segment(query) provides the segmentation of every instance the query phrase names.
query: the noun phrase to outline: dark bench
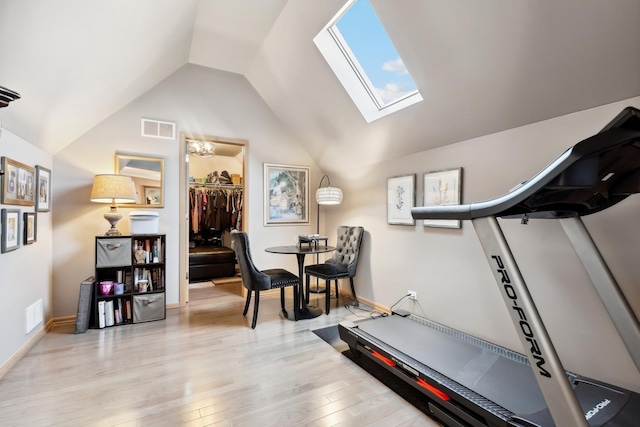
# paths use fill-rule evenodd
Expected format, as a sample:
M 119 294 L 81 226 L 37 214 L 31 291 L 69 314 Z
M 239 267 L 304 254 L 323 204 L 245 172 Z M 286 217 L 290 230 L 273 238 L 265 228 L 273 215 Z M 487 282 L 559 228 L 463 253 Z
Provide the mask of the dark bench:
M 206 247 L 202 246 L 189 249 L 189 283 L 208 280 L 218 277 L 233 277 L 235 274 L 235 254 L 232 249 L 224 246 L 212 246 Z

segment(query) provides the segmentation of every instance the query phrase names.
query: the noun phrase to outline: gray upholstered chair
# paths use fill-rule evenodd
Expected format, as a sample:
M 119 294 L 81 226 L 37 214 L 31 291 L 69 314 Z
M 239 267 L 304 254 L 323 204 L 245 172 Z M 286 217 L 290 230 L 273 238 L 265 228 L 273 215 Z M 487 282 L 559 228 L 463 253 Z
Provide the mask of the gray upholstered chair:
M 243 317 L 247 314 L 252 294 L 255 290 L 254 313 L 251 328 L 255 328 L 257 321 L 260 291 L 280 288 L 281 309 L 286 313 L 285 306 L 284 288 L 288 286 L 299 286 L 299 278 L 294 274 L 284 269 L 278 269 L 258 270 L 254 264 L 251 256 L 247 234 L 241 231 L 233 230 L 231 233 L 232 248 L 234 249 L 239 266 L 243 284 L 247 291 L 247 298 L 243 313 Z
M 345 278 L 349 278 L 353 297 L 355 301 L 355 306 L 359 306 L 354 286 L 353 278 L 356 274 L 360 248 L 364 232 L 364 228 L 360 226 L 338 226 L 337 235 L 336 249 L 332 257 L 322 264 L 316 264 L 305 267 L 306 285 L 306 290 L 305 297 L 308 303 L 309 297 L 309 287 L 310 275 L 325 280 L 326 285 L 325 289 L 326 297 L 326 314 L 330 313 L 330 281 L 335 280 L 336 299 L 339 297 L 338 284 L 338 279 Z

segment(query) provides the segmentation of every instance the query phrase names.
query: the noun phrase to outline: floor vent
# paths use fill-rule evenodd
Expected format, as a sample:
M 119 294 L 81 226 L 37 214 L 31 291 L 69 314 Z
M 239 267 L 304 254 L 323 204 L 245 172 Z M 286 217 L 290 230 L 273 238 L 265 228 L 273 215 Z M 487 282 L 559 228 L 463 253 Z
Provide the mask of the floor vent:
M 141 135 L 146 137 L 150 137 L 166 139 L 176 139 L 176 124 L 172 122 L 161 121 L 149 119 L 141 118 Z

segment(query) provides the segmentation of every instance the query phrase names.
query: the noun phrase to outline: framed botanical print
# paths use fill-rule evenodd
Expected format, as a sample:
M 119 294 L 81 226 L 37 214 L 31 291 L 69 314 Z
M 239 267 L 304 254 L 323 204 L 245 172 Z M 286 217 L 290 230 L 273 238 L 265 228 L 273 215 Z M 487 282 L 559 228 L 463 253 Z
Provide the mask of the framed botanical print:
M 424 198 L 423 200 L 424 206 L 456 205 L 461 203 L 461 186 L 462 168 L 451 169 L 424 173 L 423 177 L 424 183 L 423 189 L 424 193 Z M 428 227 L 461 228 L 461 220 L 438 220 L 425 219 L 422 224 Z
M 1 220 L 2 234 L 0 249 L 2 253 L 12 251 L 19 248 L 20 242 L 20 235 L 19 231 L 20 219 L 20 209 L 2 209 L 0 213 Z
M 46 212 L 50 211 L 51 201 L 51 171 L 48 169 L 38 165 L 36 167 L 36 192 L 37 196 L 36 201 L 36 212 Z
M 36 183 L 35 168 L 11 159 L 7 157 L 1 157 L 2 169 L 5 173 L 2 177 L 1 203 L 4 204 L 30 206 L 35 206 Z
M 274 164 L 264 163 L 264 225 L 271 225 L 309 224 L 309 167 Z
M 37 212 L 24 212 L 23 215 L 23 230 L 24 228 L 23 244 L 26 245 L 36 242 L 37 230 Z
M 411 174 L 402 176 L 388 178 L 387 183 L 387 220 L 388 224 L 401 225 L 415 225 L 415 221 L 412 216 L 411 210 L 415 205 L 415 192 L 416 174 Z

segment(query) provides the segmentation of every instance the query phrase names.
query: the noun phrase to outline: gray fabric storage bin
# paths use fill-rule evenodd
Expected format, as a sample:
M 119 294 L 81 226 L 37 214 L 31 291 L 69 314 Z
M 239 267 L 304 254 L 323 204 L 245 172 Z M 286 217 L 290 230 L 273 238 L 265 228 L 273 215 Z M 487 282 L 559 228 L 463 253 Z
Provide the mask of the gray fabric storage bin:
M 97 239 L 96 246 L 96 267 L 108 267 L 127 266 L 131 265 L 132 251 L 130 238 L 103 238 L 101 239 Z
M 165 317 L 165 293 L 151 293 L 149 294 L 133 295 L 133 323 L 143 322 L 164 319 Z

